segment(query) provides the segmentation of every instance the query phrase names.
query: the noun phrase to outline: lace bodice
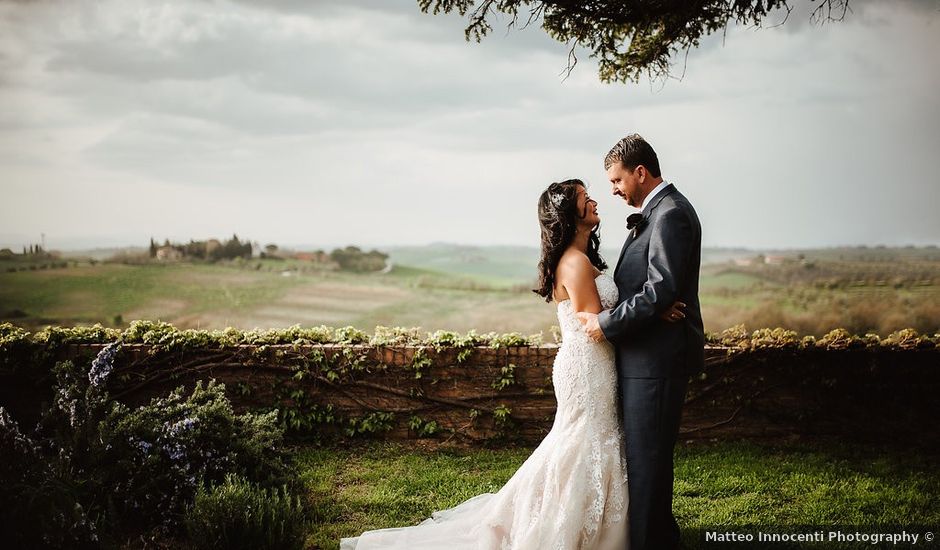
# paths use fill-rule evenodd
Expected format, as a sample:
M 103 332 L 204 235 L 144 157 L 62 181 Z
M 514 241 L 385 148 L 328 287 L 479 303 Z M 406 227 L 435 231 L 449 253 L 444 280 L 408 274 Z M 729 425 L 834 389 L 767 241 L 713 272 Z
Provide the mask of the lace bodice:
M 557 313 L 563 341 L 566 334 L 570 337 L 580 334 L 587 340 L 590 341 L 582 330 L 582 325 L 574 313 L 572 301 L 568 298 L 559 302 L 557 308 Z M 595 278 L 595 282 L 601 303 L 603 309 L 607 309 L 612 308 L 617 303 L 619 295 L 616 283 L 612 276 L 605 272 L 600 274 Z
M 567 299 L 558 303 L 557 312 L 562 339 L 553 367 L 553 380 L 559 411 L 571 410 L 575 411 L 588 410 L 591 417 L 607 422 L 616 417 L 616 370 L 613 346 L 608 341 L 596 342 L 590 339 L 576 315 L 571 300 Z M 615 280 L 608 273 L 602 273 L 594 279 L 602 306 L 606 309 L 614 306 L 619 298 Z M 604 429 L 612 427 L 605 424 Z

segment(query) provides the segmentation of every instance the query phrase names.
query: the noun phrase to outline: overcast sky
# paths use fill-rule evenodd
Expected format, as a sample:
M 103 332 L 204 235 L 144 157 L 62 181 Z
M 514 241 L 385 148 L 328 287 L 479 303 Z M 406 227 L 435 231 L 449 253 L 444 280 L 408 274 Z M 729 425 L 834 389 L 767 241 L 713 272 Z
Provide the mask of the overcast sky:
M 538 26 L 506 33 L 500 26 L 480 44 L 464 41 L 461 17 L 423 15 L 414 0 L 134 1 L 38 1 L 0 3 L 0 245 L 18 249 L 45 234 L 47 248 L 147 243 L 149 238 L 183 240 L 239 235 L 262 243 L 377 246 L 446 242 L 539 246 L 536 198 L 550 182 L 576 176 L 585 180 L 599 204 L 604 247 L 619 247 L 630 208 L 610 193 L 602 158 L 620 137 L 638 131 L 657 149 L 665 177 L 692 201 L 704 226 L 704 245 L 791 248 L 845 245 L 940 244 L 940 5 L 936 2 L 855 2 L 844 23 L 811 24 L 806 10 L 796 10 L 784 26 L 763 29 L 733 28 L 709 39 L 690 53 L 684 78 L 663 83 L 601 84 L 593 61 L 582 50 L 572 76 L 563 81 L 567 47 L 548 38 Z

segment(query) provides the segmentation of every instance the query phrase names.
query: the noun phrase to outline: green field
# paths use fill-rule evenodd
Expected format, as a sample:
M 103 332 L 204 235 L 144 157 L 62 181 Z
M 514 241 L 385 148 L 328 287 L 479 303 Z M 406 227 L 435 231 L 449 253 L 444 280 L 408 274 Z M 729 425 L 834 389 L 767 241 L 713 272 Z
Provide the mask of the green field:
M 531 292 L 516 290 L 483 279 L 463 277 L 400 265 L 387 274 L 362 274 L 325 271 L 295 272 L 283 276 L 284 262 L 273 262 L 276 272 L 209 264 L 131 265 L 99 263 L 32 271 L 0 272 L 0 313 L 12 322 L 34 329 L 46 324 L 69 325 L 101 323 L 108 326 L 122 326 L 135 319 L 161 319 L 182 328 L 222 328 L 229 326 L 247 329 L 285 327 L 295 324 L 363 327 L 371 331 L 376 325 L 422 326 L 431 331 L 441 328 L 465 332 L 471 330 L 536 333 L 551 326 L 553 310 Z M 27 315 L 10 315 L 17 310 Z M 119 314 L 122 322 L 114 322 Z
M 936 458 L 869 446 L 827 443 L 771 444 L 730 442 L 679 444 L 675 456 L 674 511 L 682 529 L 762 525 L 780 527 L 800 525 L 937 525 L 940 521 L 940 471 Z M 530 454 L 532 449 L 466 450 L 419 450 L 401 444 L 376 442 L 353 448 L 303 448 L 294 455 L 301 476 L 309 491 L 308 502 L 314 518 L 314 530 L 307 541 L 323 549 L 337 549 L 340 537 L 357 535 L 363 530 L 416 524 L 436 510 L 451 507 L 476 494 L 498 491 Z
M 326 325 L 339 326 L 353 325 L 369 332 L 376 326 L 416 326 L 428 331 L 443 329 L 457 331 L 541 333 L 550 342 L 557 322 L 556 309 L 532 292 L 537 250 L 520 247 L 471 247 L 451 245 L 390 249 L 391 270 L 385 273 L 359 273 L 323 270 L 308 262 L 261 259 L 214 263 L 127 264 L 69 259 L 67 267 L 26 269 L 23 262 L 0 260 L 0 318 L 34 330 L 50 324 L 67 326 L 97 324 L 123 328 L 136 319 L 159 319 L 183 328 L 218 329 L 229 326 L 244 329 Z M 784 326 L 805 334 L 820 335 L 840 326 L 857 333 L 876 332 L 883 335 L 908 326 L 926 334 L 940 331 L 940 255 L 935 248 L 917 249 L 839 249 L 790 253 L 781 265 L 765 265 L 763 261 L 742 262 L 757 253 L 712 251 L 704 256 L 715 260 L 702 266 L 700 293 L 706 329 L 716 332 L 742 322 L 749 328 Z M 604 252 L 613 269 L 616 250 Z

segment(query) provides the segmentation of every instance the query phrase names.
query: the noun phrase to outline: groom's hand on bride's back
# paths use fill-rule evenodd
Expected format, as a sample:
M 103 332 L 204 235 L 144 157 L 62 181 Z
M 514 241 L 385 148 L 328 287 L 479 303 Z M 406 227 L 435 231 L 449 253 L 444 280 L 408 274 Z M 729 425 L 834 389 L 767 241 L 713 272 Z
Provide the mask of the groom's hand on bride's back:
M 600 342 L 606 339 L 600 327 L 597 314 L 588 312 L 583 312 L 579 311 L 575 312 L 579 321 L 583 324 L 583 329 L 593 341 Z
M 578 319 L 582 324 L 585 332 L 594 342 L 600 342 L 606 339 L 604 334 L 600 327 L 598 320 L 598 315 L 590 312 L 575 312 Z M 670 308 L 660 314 L 659 317 L 668 322 L 678 322 L 685 318 L 685 314 L 683 310 L 687 305 L 680 301 L 676 301 Z
M 682 310 L 688 305 L 680 301 L 676 301 L 669 309 L 659 314 L 661 319 L 671 322 L 677 322 L 685 318 L 685 314 Z

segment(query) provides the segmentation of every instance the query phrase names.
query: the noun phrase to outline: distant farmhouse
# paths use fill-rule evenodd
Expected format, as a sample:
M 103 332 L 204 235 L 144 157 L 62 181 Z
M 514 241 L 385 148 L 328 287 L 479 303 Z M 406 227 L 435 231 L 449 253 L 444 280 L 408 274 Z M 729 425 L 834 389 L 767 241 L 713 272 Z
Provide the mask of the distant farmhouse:
M 323 251 L 316 251 L 314 252 L 296 252 L 291 256 L 295 259 L 315 262 L 328 263 L 333 261 L 329 254 Z
M 210 258 L 217 254 L 223 247 L 222 243 L 216 239 L 210 239 L 205 242 L 205 257 Z
M 159 261 L 181 261 L 183 258 L 183 252 L 171 246 L 160 246 L 156 251 L 155 258 Z
M 249 258 L 253 257 L 253 244 L 247 241 L 243 242 L 238 239 L 236 234 L 230 239 L 224 242 L 214 238 L 203 241 L 190 240 L 187 244 L 171 244 L 167 238 L 161 247 L 151 237 L 150 244 L 150 257 L 158 261 L 165 262 L 182 261 L 188 259 L 197 259 L 213 261 L 222 259 Z

